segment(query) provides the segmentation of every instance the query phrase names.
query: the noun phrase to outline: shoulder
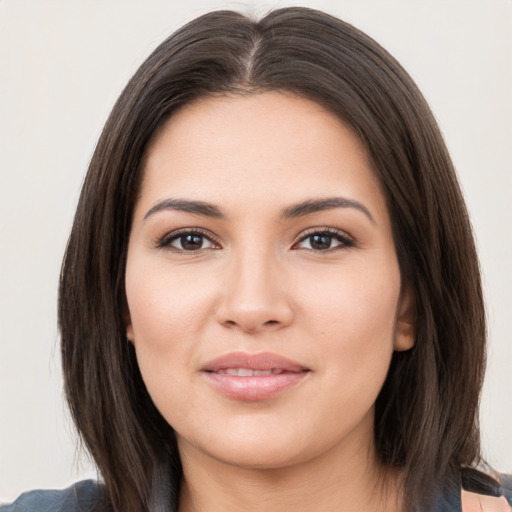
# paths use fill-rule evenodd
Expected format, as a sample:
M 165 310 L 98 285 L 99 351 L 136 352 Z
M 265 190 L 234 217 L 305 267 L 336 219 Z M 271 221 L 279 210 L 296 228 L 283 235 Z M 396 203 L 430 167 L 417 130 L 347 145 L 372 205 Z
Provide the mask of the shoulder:
M 11 504 L 0 506 L 0 512 L 106 512 L 111 510 L 108 504 L 105 491 L 103 486 L 97 482 L 92 480 L 85 480 L 76 483 L 65 489 L 59 490 L 35 490 L 26 492 L 22 494 Z
M 463 490 L 462 493 L 462 512 L 512 512 L 512 508 L 504 496 L 497 497 L 474 493 Z
M 512 475 L 500 475 L 500 480 L 501 486 L 498 486 L 494 489 L 486 485 L 466 485 L 462 492 L 462 512 L 512 512 Z

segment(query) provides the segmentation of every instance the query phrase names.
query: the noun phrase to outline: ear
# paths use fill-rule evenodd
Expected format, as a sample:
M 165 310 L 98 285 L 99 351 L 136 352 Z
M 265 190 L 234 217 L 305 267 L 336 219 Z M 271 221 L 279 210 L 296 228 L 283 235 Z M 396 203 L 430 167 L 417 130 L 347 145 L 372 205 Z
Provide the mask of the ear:
M 410 286 L 403 286 L 401 292 L 397 309 L 397 314 L 395 332 L 394 351 L 405 351 L 410 349 L 414 346 L 417 328 L 417 321 L 414 295 Z
M 134 342 L 134 335 L 133 328 L 130 315 L 127 311 L 125 314 L 125 318 L 126 336 L 129 341 L 133 344 Z

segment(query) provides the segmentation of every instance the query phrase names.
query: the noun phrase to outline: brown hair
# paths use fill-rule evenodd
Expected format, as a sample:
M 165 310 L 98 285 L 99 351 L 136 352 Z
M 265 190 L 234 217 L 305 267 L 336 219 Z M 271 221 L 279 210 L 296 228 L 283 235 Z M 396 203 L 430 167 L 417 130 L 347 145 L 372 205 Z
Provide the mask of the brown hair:
M 97 145 L 83 187 L 62 268 L 59 311 L 66 396 L 78 431 L 99 467 L 115 510 L 140 511 L 153 508 L 155 488 L 168 503 L 177 503 L 181 469 L 173 431 L 157 411 L 143 384 L 132 345 L 126 341 L 124 315 L 127 307 L 124 286 L 125 263 L 131 218 L 141 179 L 141 158 L 156 129 L 179 107 L 205 95 L 281 90 L 314 100 L 350 124 L 368 150 L 387 197 L 402 279 L 414 292 L 417 315 L 417 337 L 414 349 L 394 354 L 389 373 L 376 405 L 375 438 L 377 452 L 383 464 L 403 468 L 407 511 L 419 510 L 444 484 L 452 484 L 458 467 L 475 465 L 480 461 L 478 405 L 485 360 L 485 319 L 478 263 L 468 215 L 451 161 L 431 111 L 414 83 L 400 65 L 372 39 L 348 24 L 319 11 L 303 8 L 287 8 L 273 11 L 258 22 L 229 11 L 212 12 L 194 20 L 166 39 L 145 61 L 127 85 L 113 109 Z M 166 489 L 162 482 L 172 482 Z

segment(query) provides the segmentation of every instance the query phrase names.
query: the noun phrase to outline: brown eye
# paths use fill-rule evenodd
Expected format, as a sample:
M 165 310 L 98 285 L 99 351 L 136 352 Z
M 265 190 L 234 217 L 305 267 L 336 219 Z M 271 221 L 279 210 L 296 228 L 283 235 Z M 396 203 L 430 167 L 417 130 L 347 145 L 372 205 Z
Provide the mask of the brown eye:
M 178 244 L 182 246 L 180 248 L 186 250 L 197 250 L 203 248 L 204 237 L 201 235 L 191 234 L 180 236 L 177 240 Z M 175 244 L 170 244 L 173 245 Z
M 171 234 L 165 237 L 158 245 L 161 249 L 166 247 L 176 251 L 192 252 L 207 249 L 216 248 L 217 246 L 209 237 L 200 232 L 190 231 L 182 232 L 176 234 Z
M 338 232 L 324 231 L 310 233 L 301 239 L 299 243 L 295 246 L 298 248 L 316 251 L 326 251 L 336 249 L 342 249 L 354 246 L 353 242 L 345 236 Z
M 313 235 L 309 237 L 311 249 L 320 250 L 330 249 L 333 239 L 334 238 L 328 235 L 320 234 L 318 235 Z

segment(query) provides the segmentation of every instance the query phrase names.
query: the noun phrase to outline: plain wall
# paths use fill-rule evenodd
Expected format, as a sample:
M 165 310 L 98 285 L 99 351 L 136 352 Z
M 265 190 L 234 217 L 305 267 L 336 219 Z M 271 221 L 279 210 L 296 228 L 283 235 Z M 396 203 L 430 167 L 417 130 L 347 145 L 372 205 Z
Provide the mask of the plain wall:
M 489 319 L 490 345 L 488 368 L 482 404 L 482 425 L 485 453 L 490 463 L 502 471 L 512 472 L 512 345 L 511 341 L 512 273 L 512 2 L 508 0 L 410 0 L 396 1 L 378 0 L 249 2 L 189 1 L 0 0 L 0 465 L 0 500 L 11 500 L 26 488 L 61 487 L 95 472 L 86 459 L 75 458 L 76 438 L 62 399 L 62 386 L 56 318 L 57 288 L 59 269 L 82 180 L 98 135 L 118 94 L 135 69 L 157 44 L 185 22 L 211 9 L 228 8 L 259 14 L 273 7 L 296 4 L 324 9 L 362 28 L 396 56 L 417 82 L 430 103 L 444 133 L 466 195 L 480 251 Z

